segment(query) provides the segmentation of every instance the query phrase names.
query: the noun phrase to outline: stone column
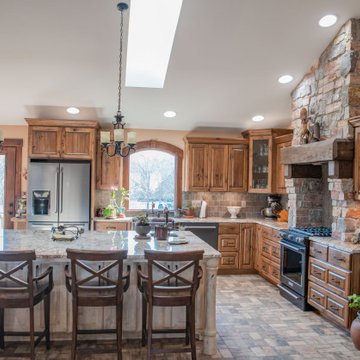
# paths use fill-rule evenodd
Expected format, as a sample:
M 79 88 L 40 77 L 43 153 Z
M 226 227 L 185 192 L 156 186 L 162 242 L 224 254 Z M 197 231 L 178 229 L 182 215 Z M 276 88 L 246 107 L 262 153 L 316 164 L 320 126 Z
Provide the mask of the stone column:
M 213 355 L 217 353 L 216 326 L 216 281 L 219 259 L 220 258 L 207 258 L 206 261 L 206 271 L 205 294 L 205 327 L 204 336 L 203 353 L 207 355 Z

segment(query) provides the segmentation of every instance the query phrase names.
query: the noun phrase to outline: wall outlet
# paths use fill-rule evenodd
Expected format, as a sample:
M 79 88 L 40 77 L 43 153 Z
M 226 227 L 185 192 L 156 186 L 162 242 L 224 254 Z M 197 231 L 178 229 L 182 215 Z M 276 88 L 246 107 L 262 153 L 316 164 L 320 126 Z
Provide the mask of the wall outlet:
M 246 207 L 246 201 L 241 201 L 241 207 L 244 207 L 242 208 Z

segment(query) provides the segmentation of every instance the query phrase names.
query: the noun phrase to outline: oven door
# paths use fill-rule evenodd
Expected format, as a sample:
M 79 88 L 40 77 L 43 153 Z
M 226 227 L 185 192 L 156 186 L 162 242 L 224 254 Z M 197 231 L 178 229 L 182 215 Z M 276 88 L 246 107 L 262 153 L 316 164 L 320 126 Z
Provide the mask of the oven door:
M 290 289 L 303 296 L 306 296 L 306 261 L 306 247 L 304 246 L 286 242 L 286 240 L 283 240 L 280 242 L 281 246 L 281 283 L 285 285 Z

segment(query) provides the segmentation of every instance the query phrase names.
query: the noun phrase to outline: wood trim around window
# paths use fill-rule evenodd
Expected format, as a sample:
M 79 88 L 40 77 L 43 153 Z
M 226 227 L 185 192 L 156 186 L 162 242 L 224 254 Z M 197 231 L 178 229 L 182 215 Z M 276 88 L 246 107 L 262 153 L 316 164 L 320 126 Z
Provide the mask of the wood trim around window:
M 181 208 L 182 204 L 182 172 L 183 150 L 171 144 L 165 142 L 154 140 L 149 140 L 147 141 L 141 141 L 136 144 L 136 152 L 147 150 L 157 150 L 169 153 L 175 157 L 175 200 L 174 209 Z M 123 158 L 123 187 L 129 190 L 129 157 Z M 126 204 L 126 209 L 128 209 L 128 201 Z

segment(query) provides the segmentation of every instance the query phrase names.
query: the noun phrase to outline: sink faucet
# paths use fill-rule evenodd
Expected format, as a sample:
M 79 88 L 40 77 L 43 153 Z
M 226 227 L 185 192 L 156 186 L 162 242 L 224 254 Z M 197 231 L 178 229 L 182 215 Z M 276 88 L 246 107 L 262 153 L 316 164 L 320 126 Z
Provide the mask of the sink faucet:
M 153 216 L 154 212 L 155 204 L 156 203 L 152 202 L 151 207 L 151 213 Z

